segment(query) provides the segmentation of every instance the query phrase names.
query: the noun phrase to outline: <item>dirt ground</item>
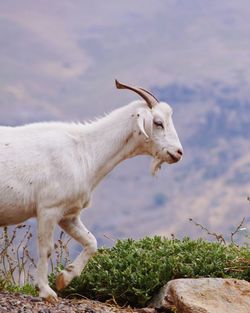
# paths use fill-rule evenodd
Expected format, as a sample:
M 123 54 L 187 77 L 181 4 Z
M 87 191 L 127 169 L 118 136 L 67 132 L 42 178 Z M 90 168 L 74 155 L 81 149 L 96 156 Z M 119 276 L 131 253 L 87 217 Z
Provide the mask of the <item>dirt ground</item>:
M 117 312 L 126 313 L 154 313 L 157 311 L 153 309 L 132 309 L 127 307 L 123 308 L 117 306 L 90 300 L 86 299 L 65 299 L 59 298 L 58 302 L 54 304 L 49 303 L 38 297 L 34 297 L 29 295 L 25 295 L 18 293 L 14 293 L 0 292 L 0 313 L 38 313 L 101 313 L 99 312 L 108 313 L 119 313 Z

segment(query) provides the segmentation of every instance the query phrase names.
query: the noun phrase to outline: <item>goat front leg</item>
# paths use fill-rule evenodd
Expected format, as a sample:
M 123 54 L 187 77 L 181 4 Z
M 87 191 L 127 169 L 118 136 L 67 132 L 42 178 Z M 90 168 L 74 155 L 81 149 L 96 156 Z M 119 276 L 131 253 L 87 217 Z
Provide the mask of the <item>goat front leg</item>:
M 90 257 L 96 253 L 97 249 L 97 243 L 95 238 L 82 223 L 79 215 L 74 217 L 66 217 L 61 220 L 59 224 L 62 229 L 64 230 L 72 237 L 84 247 L 84 251 L 80 253 L 73 263 L 72 263 L 65 269 L 60 272 L 57 277 L 56 282 L 56 286 L 59 291 L 64 288 L 71 282 L 73 278 L 80 275 L 84 267 L 87 263 Z
M 57 302 L 57 295 L 54 290 L 49 287 L 48 280 L 48 260 L 51 254 L 53 247 L 53 235 L 55 227 L 58 222 L 59 218 L 59 213 L 60 209 L 49 208 L 51 209 L 44 209 L 40 210 L 37 218 L 38 224 L 38 236 L 39 258 L 37 270 L 37 282 L 39 290 L 39 296 L 45 299 L 50 302 Z

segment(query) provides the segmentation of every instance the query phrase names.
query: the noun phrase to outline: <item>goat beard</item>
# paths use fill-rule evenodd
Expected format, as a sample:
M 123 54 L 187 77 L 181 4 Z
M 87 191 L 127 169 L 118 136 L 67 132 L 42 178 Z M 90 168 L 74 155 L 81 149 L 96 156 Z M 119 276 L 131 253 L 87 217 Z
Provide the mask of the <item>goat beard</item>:
M 157 172 L 161 169 L 161 164 L 165 162 L 161 160 L 156 157 L 155 157 L 152 162 L 151 167 L 151 173 L 154 177 L 155 176 Z

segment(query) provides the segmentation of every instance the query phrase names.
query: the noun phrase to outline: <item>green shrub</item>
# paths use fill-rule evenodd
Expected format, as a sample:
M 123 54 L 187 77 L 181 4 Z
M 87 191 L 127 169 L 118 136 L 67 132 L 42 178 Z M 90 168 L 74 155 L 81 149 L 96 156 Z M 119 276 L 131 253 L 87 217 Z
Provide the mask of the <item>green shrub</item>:
M 12 283 L 10 280 L 7 280 L 0 277 L 0 291 L 16 292 L 25 294 L 29 294 L 34 296 L 38 296 L 38 292 L 34 285 L 33 285 L 29 283 L 25 283 L 25 284 L 21 286 L 17 284 Z
M 156 236 L 153 238 L 145 238 L 139 241 L 135 241 L 130 239 L 123 241 L 118 241 L 116 245 L 110 249 L 106 248 L 100 249 L 96 255 L 92 258 L 85 268 L 80 277 L 74 279 L 68 288 L 61 295 L 78 294 L 97 300 L 105 300 L 113 298 L 119 305 L 129 304 L 133 306 L 140 307 L 145 306 L 148 302 L 159 289 L 170 280 L 175 278 L 216 277 L 233 277 L 250 281 L 250 270 L 249 266 L 250 258 L 250 252 L 249 248 L 245 247 L 240 248 L 235 245 L 226 245 L 219 243 L 208 242 L 202 239 L 194 240 L 187 238 L 180 240 L 174 239 L 170 240 Z

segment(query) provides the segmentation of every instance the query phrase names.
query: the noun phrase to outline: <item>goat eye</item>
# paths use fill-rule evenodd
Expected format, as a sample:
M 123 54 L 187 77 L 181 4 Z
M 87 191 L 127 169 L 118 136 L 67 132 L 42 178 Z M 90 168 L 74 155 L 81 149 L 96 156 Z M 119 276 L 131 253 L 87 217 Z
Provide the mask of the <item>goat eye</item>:
M 160 121 L 154 121 L 154 124 L 159 128 L 165 129 L 164 128 L 163 123 Z

